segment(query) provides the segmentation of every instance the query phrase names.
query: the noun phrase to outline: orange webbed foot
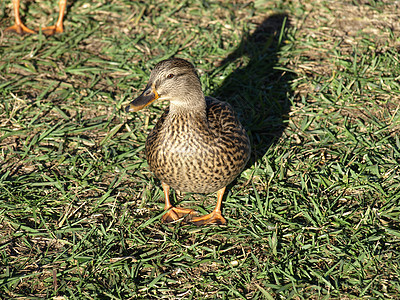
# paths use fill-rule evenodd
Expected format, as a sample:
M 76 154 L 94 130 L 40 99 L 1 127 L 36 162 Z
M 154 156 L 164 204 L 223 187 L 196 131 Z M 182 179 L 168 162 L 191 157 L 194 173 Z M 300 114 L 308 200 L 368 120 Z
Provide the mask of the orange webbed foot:
M 7 32 L 14 32 L 21 35 L 28 34 L 33 34 L 37 33 L 35 31 L 30 29 L 23 24 L 14 24 L 14 25 L 9 27 L 4 30 Z
M 170 223 L 179 220 L 183 218 L 184 223 L 185 222 L 189 222 L 197 212 L 192 209 L 189 209 L 177 207 L 172 207 L 163 215 L 162 220 L 163 223 Z
M 41 29 L 41 30 L 43 33 L 43 34 L 48 36 L 63 32 L 63 27 L 58 26 L 56 25 L 52 25 L 54 26 L 49 26 Z
M 220 212 L 213 211 L 212 213 L 203 216 L 192 218 L 191 223 L 197 226 L 208 225 L 213 225 L 211 224 L 218 225 L 222 225 L 226 224 L 226 220 L 225 219 Z

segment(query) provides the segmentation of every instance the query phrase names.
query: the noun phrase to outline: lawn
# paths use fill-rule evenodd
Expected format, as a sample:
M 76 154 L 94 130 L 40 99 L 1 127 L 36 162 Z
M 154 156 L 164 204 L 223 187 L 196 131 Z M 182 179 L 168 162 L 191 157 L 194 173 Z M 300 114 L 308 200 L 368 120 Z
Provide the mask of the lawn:
M 227 1 L 134 1 L 120 0 L 68 1 L 64 34 L 47 37 L 41 34 L 21 36 L 3 32 L 13 23 L 12 0 L 0 2 L 0 299 L 380 299 L 400 299 L 400 30 L 400 4 L 396 1 Z M 168 103 L 159 102 L 137 113 L 125 113 L 124 108 L 146 85 L 152 67 L 161 60 L 174 56 L 190 60 L 199 72 L 205 93 L 229 102 L 235 109 L 252 142 L 252 156 L 246 168 L 228 188 L 224 199 L 223 214 L 229 223 L 223 226 L 196 227 L 179 222 L 168 225 L 161 223 L 164 197 L 160 183 L 149 171 L 144 151 L 146 137 Z M 21 15 L 29 28 L 52 25 L 58 17 L 57 0 L 22 1 Z M 203 195 L 173 192 L 172 197 L 175 202 L 203 213 L 212 211 L 217 194 Z

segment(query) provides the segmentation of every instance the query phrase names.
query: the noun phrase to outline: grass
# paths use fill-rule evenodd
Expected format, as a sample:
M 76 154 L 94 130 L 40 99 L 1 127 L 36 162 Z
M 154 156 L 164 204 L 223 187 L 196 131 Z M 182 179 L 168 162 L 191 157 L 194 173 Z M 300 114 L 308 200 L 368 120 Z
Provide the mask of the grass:
M 20 37 L 2 32 L 0 43 L 0 271 L 0 297 L 18 299 L 159 299 L 398 299 L 400 268 L 400 85 L 398 3 L 394 1 L 357 1 L 337 3 L 321 1 L 181 1 L 88 1 L 79 0 L 69 3 L 65 23 L 66 33 L 51 37 L 36 35 Z M 160 60 L 174 55 L 191 60 L 199 71 L 205 92 L 231 102 L 251 137 L 253 150 L 251 162 L 226 193 L 223 212 L 228 222 L 227 226 L 196 227 L 182 224 L 162 225 L 163 193 L 159 183 L 148 170 L 144 154 L 144 144 L 147 134 L 167 104 L 160 103 L 136 114 L 126 114 L 122 108 L 145 87 L 152 66 Z M 56 1 L 22 2 L 24 20 L 32 29 L 56 21 L 57 9 Z M 173 193 L 174 201 L 204 213 L 215 206 L 216 195 L 196 195 Z M 0 3 L 0 26 L 3 30 L 13 22 L 11 0 Z

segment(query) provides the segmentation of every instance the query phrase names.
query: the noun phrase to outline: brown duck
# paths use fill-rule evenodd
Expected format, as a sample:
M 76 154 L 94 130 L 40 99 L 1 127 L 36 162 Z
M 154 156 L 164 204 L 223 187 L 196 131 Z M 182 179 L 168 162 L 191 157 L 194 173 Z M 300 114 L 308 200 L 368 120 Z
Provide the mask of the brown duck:
M 5 31 L 15 32 L 21 35 L 24 34 L 34 34 L 38 32 L 25 26 L 20 17 L 19 10 L 20 4 L 20 0 L 12 0 L 13 4 L 14 11 L 15 23 L 13 26 L 8 27 Z M 59 10 L 60 8 L 58 19 L 56 25 L 47 27 L 41 29 L 45 35 L 52 35 L 58 33 L 63 33 L 63 24 L 64 14 L 66 10 L 67 0 L 59 0 Z
M 149 81 L 143 93 L 126 108 L 127 112 L 135 112 L 147 106 L 157 99 L 170 101 L 170 106 L 165 111 L 149 135 L 146 142 L 146 157 L 151 170 L 162 183 L 165 196 L 165 208 L 166 212 L 162 218 L 163 222 L 171 222 L 184 217 L 188 221 L 197 225 L 210 224 L 225 224 L 226 222 L 221 213 L 222 198 L 227 185 L 233 181 L 244 168 L 250 156 L 250 145 L 248 136 L 236 116 L 232 108 L 228 103 L 204 96 L 199 78 L 192 64 L 181 58 L 172 58 L 158 63 L 151 73 Z M 217 192 L 218 201 L 213 212 L 203 216 L 196 216 L 195 210 L 178 207 L 173 207 L 169 198 L 170 187 L 182 192 L 205 193 Z

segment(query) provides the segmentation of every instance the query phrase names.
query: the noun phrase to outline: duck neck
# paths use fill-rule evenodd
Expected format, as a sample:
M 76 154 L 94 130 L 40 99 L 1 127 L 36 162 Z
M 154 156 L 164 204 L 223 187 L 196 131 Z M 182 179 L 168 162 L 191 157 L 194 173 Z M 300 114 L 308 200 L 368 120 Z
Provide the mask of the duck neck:
M 204 95 L 202 91 L 195 93 L 192 92 L 180 97 L 179 101 L 170 101 L 170 105 L 169 110 L 171 114 L 177 114 L 184 115 L 193 114 L 197 114 L 206 116 L 206 103 Z

